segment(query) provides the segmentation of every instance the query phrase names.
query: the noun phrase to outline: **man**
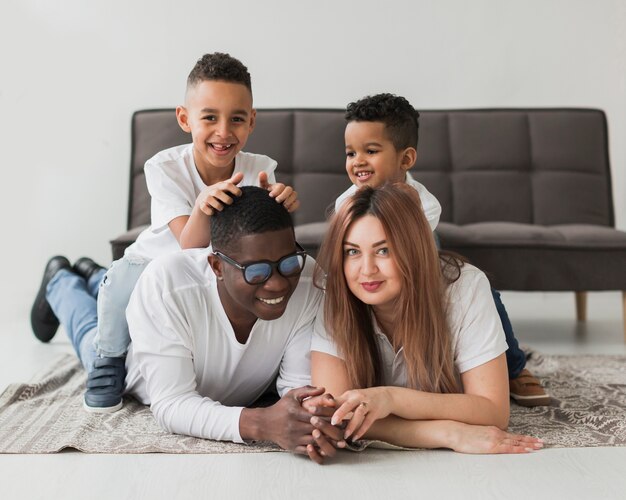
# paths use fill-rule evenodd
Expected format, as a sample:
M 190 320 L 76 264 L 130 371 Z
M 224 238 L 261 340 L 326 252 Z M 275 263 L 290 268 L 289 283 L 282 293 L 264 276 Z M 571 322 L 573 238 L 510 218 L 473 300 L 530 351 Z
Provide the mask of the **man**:
M 306 398 L 323 394 L 323 388 L 310 388 L 310 344 L 313 322 L 322 301 L 322 292 L 313 285 L 312 278 L 314 263 L 296 243 L 291 219 L 286 209 L 261 188 L 243 187 L 241 196 L 212 217 L 211 230 L 212 248 L 189 250 L 158 258 L 146 268 L 133 293 L 127 312 L 131 341 L 127 362 L 126 391 L 150 406 L 158 423 L 167 431 L 204 438 L 242 442 L 253 440 L 269 440 L 288 450 L 303 454 L 320 463 L 324 456 L 334 456 L 335 446 L 344 447 L 342 430 L 329 424 L 322 409 L 307 411 L 300 404 Z M 249 408 L 274 382 L 281 398 L 274 405 L 264 408 Z

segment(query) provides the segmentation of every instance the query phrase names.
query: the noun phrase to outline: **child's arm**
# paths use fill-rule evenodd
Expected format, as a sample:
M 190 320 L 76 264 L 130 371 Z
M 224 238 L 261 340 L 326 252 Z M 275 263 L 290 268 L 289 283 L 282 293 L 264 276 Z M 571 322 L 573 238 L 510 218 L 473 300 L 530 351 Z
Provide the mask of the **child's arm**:
M 237 185 L 243 180 L 243 174 L 239 171 L 229 179 L 212 185 L 205 188 L 196 199 L 191 216 L 179 216 L 170 221 L 168 226 L 178 241 L 182 249 L 193 248 L 203 248 L 209 246 L 211 239 L 211 230 L 210 217 L 217 211 L 221 211 L 225 205 L 231 205 L 234 196 L 241 196 L 241 191 Z M 271 197 L 275 198 L 278 203 L 282 203 L 290 213 L 299 207 L 296 190 L 281 183 L 270 184 L 266 173 L 262 171 L 259 175 L 259 186 L 269 191 Z
M 190 216 L 179 216 L 170 221 L 168 226 L 178 241 L 182 249 L 191 248 L 201 248 L 209 246 L 211 239 L 211 231 L 210 216 L 232 203 L 233 197 L 241 195 L 241 190 L 236 186 L 244 178 L 241 172 L 235 174 L 229 179 L 206 187 L 198 196 Z

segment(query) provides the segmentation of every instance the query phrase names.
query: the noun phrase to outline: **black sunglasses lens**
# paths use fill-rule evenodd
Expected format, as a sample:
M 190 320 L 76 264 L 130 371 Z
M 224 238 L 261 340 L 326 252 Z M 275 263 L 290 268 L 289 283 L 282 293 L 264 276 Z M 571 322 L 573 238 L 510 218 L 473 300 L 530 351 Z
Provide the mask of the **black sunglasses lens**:
M 250 284 L 259 284 L 264 282 L 270 277 L 272 272 L 272 268 L 270 264 L 266 263 L 255 263 L 257 264 L 252 264 L 246 267 L 244 275 L 246 281 Z
M 301 255 L 292 255 L 286 257 L 280 261 L 278 267 L 279 271 L 283 276 L 288 277 L 298 274 L 302 271 L 304 264 L 304 257 Z

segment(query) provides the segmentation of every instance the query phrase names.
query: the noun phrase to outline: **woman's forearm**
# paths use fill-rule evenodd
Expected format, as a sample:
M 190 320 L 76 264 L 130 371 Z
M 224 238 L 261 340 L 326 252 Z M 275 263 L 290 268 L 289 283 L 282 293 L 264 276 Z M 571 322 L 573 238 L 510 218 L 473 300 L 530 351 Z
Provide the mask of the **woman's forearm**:
M 392 414 L 407 420 L 452 420 L 469 424 L 484 425 L 493 425 L 505 430 L 508 426 L 509 410 L 508 399 L 501 401 L 495 402 L 486 397 L 473 394 L 447 394 L 429 393 L 401 387 L 386 387 L 392 402 Z
M 540 450 L 543 446 L 543 441 L 535 437 L 517 434 L 512 434 L 493 426 L 471 425 L 455 421 L 437 420 L 426 421 L 406 420 L 396 417 L 390 417 L 377 421 L 366 434 L 367 439 L 376 439 L 400 446 L 415 448 L 448 448 L 458 452 L 476 454 L 525 453 Z
M 399 446 L 415 448 L 449 448 L 454 449 L 454 442 L 457 431 L 456 422 L 443 420 L 421 421 L 416 421 L 406 420 L 395 416 L 391 416 L 375 422 L 365 435 L 365 439 L 378 440 Z

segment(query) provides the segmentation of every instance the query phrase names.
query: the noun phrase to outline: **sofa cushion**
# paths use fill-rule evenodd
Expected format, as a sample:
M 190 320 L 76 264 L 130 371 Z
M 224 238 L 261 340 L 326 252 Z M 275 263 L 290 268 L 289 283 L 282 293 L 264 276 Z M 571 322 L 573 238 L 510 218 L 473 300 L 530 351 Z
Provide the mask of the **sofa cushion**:
M 619 249 L 626 250 L 626 232 L 621 231 L 606 227 L 580 224 L 545 226 L 507 222 L 484 222 L 461 226 L 448 223 L 440 223 L 437 230 L 442 246 L 459 248 L 472 247 L 525 247 L 575 249 Z
M 625 248 L 562 247 L 548 246 L 524 246 L 500 245 L 490 247 L 486 246 L 465 246 L 461 247 L 447 246 L 445 249 L 458 252 L 486 273 L 493 287 L 499 290 L 534 291 L 582 291 L 623 290 L 626 279 Z

